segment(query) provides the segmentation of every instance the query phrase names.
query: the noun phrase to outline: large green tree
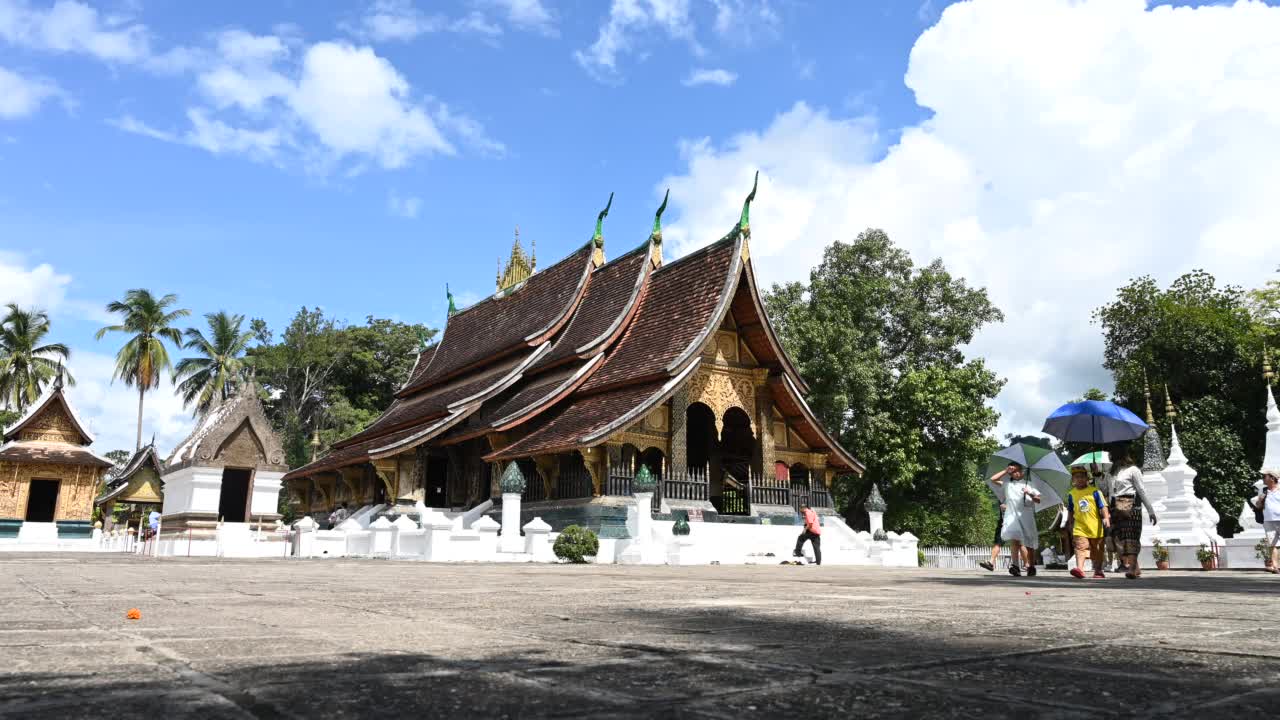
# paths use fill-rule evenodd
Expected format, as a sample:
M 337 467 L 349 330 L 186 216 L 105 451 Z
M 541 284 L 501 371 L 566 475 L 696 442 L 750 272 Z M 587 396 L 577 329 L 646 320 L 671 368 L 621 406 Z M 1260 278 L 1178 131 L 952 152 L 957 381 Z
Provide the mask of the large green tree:
M 209 331 L 207 336 L 198 328 L 188 328 L 184 334 L 185 339 L 184 348 L 197 352 L 195 356 L 181 359 L 175 367 L 175 382 L 186 406 L 195 406 L 196 413 L 202 413 L 231 396 L 245 379 L 246 364 L 243 356 L 254 335 L 252 331 L 242 330 L 244 316 L 219 311 L 205 316 Z
M 277 342 L 265 322 L 255 318 L 250 325 L 259 344 L 247 351 L 257 377 L 266 392 L 265 406 L 275 427 L 281 432 L 290 465 L 297 466 L 310 460 L 313 437 L 319 441 L 319 450 L 366 427 L 391 405 L 394 393 L 404 384 L 416 359 L 422 338 L 432 338 L 437 331 L 424 326 L 368 317 L 365 324 L 346 326 L 317 309 L 300 308 Z
M 172 369 L 165 340 L 180 348 L 182 344 L 181 332 L 172 325 L 178 320 L 191 314 L 188 309 L 174 308 L 178 300 L 176 295 L 168 294 L 158 298 L 147 289 L 132 289 L 127 291 L 123 299 L 107 303 L 107 312 L 120 316 L 121 323 L 98 329 L 95 337 L 99 340 L 111 331 L 126 334 L 129 338 L 117 354 L 113 380 L 120 379 L 129 387 L 136 387 L 138 391 L 138 408 L 136 450 L 141 448 L 144 403 L 145 393 L 159 385 L 162 371 Z
M 45 385 L 54 378 L 59 366 L 70 358 L 70 349 L 62 343 L 44 343 L 50 331 L 50 322 L 46 313 L 36 309 L 25 310 L 10 302 L 6 307 L 6 313 L 0 321 L 0 405 L 6 404 L 20 415 L 22 411 L 39 397 Z M 63 369 L 64 382 L 73 386 L 75 380 Z
M 983 325 L 1003 319 L 983 289 L 969 287 L 963 279 L 952 276 L 938 259 L 920 268 L 880 230 L 866 230 L 851 243 L 837 242 L 826 248 L 821 264 L 811 272 L 808 283 L 775 284 L 766 297 L 767 309 L 783 343 L 813 391 L 807 400 L 824 423 L 868 467 L 864 478 L 838 478 L 835 490 L 842 511 L 860 526 L 861 505 L 872 483 L 879 483 L 889 504 L 888 523 L 913 532 L 926 544 L 963 544 L 984 542 L 991 532 L 990 497 L 975 469 L 997 447 L 990 435 L 999 416 L 989 405 L 1004 383 L 978 359 L 966 359 L 961 349 Z
M 1275 337 L 1259 317 L 1256 303 L 1251 307 L 1249 294 L 1238 287 L 1219 285 L 1211 274 L 1198 270 L 1182 275 L 1164 290 L 1150 277 L 1139 277 L 1120 289 L 1115 300 L 1097 310 L 1094 317 L 1102 326 L 1105 343 L 1104 366 L 1111 371 L 1116 383 L 1116 400 L 1141 416 L 1145 415 L 1144 385 L 1152 390 L 1156 424 L 1168 446 L 1170 420 L 1163 412 L 1166 385 L 1177 409 L 1176 422 L 1184 453 L 1198 472 L 1195 491 L 1210 501 L 1220 515 L 1219 531 L 1226 536 L 1235 533 L 1242 499 L 1249 493 L 1262 457 L 1264 435 L 1262 365 L 1263 347 Z

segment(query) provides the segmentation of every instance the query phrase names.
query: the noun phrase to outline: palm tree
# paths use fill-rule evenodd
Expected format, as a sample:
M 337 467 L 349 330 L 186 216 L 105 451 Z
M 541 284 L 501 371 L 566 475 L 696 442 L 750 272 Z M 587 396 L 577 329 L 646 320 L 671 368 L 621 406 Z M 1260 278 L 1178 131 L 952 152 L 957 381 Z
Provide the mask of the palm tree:
M 183 348 L 196 350 L 199 356 L 180 359 L 175 368 L 175 382 L 180 382 L 177 388 L 187 406 L 195 404 L 197 413 L 204 413 L 216 404 L 229 398 L 243 379 L 247 360 L 241 357 L 254 335 L 252 331 L 241 331 L 244 315 L 230 315 L 223 311 L 205 315 L 211 335 L 207 337 L 197 328 L 188 328 L 184 334 L 186 341 Z
M 123 301 L 112 301 L 106 305 L 107 312 L 121 315 L 122 324 L 103 327 L 95 335 L 100 340 L 107 332 L 120 332 L 133 335 L 117 353 L 113 381 L 120 378 L 128 387 L 137 387 L 139 395 L 136 450 L 141 448 L 143 409 L 145 392 L 159 386 L 161 370 L 171 369 L 171 364 L 163 340 L 168 340 L 180 348 L 183 340 L 180 331 L 170 325 L 175 321 L 190 314 L 186 309 L 169 310 L 177 301 L 177 295 L 168 294 L 158 299 L 145 289 L 133 289 L 126 292 Z
M 7 313 L 0 322 L 0 404 L 7 404 L 20 413 L 40 396 L 44 384 L 53 378 L 70 356 L 70 349 L 62 343 L 41 344 L 50 329 L 50 322 L 46 313 L 39 310 L 24 310 L 14 303 L 8 303 Z M 63 370 L 64 383 L 74 385 L 74 379 Z

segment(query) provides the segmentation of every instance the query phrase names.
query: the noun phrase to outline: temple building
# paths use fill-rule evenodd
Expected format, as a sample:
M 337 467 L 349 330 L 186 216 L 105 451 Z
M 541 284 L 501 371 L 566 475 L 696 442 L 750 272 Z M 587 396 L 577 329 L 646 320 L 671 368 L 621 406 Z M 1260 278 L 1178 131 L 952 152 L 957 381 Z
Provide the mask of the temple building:
M 135 453 L 122 469 L 109 475 L 104 492 L 93 503 L 101 510 L 104 528 L 108 530 L 116 523 L 138 527 L 152 510 L 160 510 L 163 500 L 161 478 L 164 473 L 164 466 L 157 453 L 153 438 L 152 442 Z M 125 510 L 119 520 L 115 520 L 117 506 L 122 506 Z
M 227 551 L 233 546 L 251 546 L 251 535 L 265 527 L 272 528 L 279 518 L 278 506 L 282 477 L 287 468 L 281 442 L 269 423 L 257 394 L 257 386 L 251 382 L 243 384 L 236 393 L 204 413 L 190 435 L 177 445 L 163 465 L 160 554 L 214 555 Z
M 56 378 L 45 392 L 18 421 L 3 431 L 3 443 L 0 447 L 0 538 L 16 538 L 22 544 L 57 546 L 59 540 L 87 539 L 92 533 L 93 499 L 103 475 L 114 464 L 90 450 L 94 439 L 66 396 L 60 367 Z
M 677 260 L 664 263 L 661 220 L 666 198 L 656 213 L 652 232 L 638 245 L 607 261 L 602 227 L 610 205 L 599 213 L 592 239 L 563 259 L 541 270 L 517 242 L 491 296 L 459 311 L 452 306 L 439 342 L 421 349 L 412 371 L 386 411 L 366 429 L 333 445 L 326 454 L 285 476 L 286 489 L 298 510 L 318 516 L 343 503 L 352 508 L 395 503 L 461 511 L 500 497 L 512 462 L 521 470 L 523 512 L 560 527 L 572 521 L 599 529 L 620 523 L 617 500 L 632 496 L 631 480 L 643 465 L 656 480 L 652 511 L 661 515 L 679 508 L 706 520 L 789 523 L 802 503 L 832 514 L 831 483 L 838 474 L 863 472 L 863 466 L 825 430 L 805 401 L 808 387 L 786 355 L 767 318 L 751 260 L 749 215 L 754 186 L 733 229 L 720 239 Z

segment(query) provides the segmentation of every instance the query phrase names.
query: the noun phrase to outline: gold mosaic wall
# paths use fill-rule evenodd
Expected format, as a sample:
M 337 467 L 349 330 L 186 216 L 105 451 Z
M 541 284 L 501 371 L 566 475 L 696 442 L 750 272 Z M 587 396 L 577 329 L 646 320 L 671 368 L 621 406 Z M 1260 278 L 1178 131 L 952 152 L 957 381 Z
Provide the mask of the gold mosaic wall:
M 36 417 L 30 423 L 19 435 L 19 439 L 23 441 L 33 441 L 62 442 L 75 445 L 81 445 L 84 440 L 74 427 L 70 419 L 60 404 L 54 402 Z
M 69 465 L 46 463 L 17 463 L 0 461 L 0 518 L 21 519 L 25 517 L 29 482 L 34 479 L 61 480 L 55 516 L 55 520 L 90 520 L 92 516 L 92 504 L 102 470 L 94 466 Z

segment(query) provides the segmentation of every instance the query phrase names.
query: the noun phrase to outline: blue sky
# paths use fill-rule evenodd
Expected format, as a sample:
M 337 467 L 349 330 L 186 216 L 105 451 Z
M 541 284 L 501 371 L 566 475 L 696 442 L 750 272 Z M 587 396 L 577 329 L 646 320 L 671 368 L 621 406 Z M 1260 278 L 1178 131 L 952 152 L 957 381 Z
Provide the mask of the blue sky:
M 1191 267 L 1205 267 L 1239 283 L 1260 282 L 1273 268 L 1280 218 L 1259 188 L 1278 186 L 1266 158 L 1279 137 L 1280 13 L 1263 3 L 1147 5 L 1139 0 L 1024 0 L 825 2 L 790 0 L 464 0 L 454 3 L 402 0 L 355 3 L 0 0 L 0 297 L 50 308 L 58 338 L 73 346 L 83 402 L 107 449 L 131 439 L 131 405 L 107 382 L 114 341 L 93 342 L 103 303 L 134 286 L 175 293 L 196 315 L 219 309 L 265 318 L 277 331 L 301 305 L 319 306 L 352 323 L 371 315 L 441 325 L 446 281 L 465 303 L 491 292 L 496 260 L 508 252 L 516 224 L 546 266 L 586 240 L 610 191 L 617 195 L 604 232 L 611 257 L 644 240 L 663 187 L 673 187 L 668 254 L 679 254 L 718 237 L 732 223 L 755 168 L 763 182 L 753 215 L 753 255 L 767 280 L 802 279 L 829 241 L 881 226 L 922 263 L 938 256 L 977 285 L 988 286 L 1010 319 L 977 339 L 972 349 L 1011 381 L 998 402 L 1004 430 L 1030 430 L 1050 407 L 1090 385 L 1109 386 L 1097 363 L 1100 343 L 1087 315 L 1128 277 L 1148 271 L 1166 280 Z M 1076 253 L 1108 252 L 1116 259 L 1088 290 L 1063 291 L 1011 282 L 1001 266 L 1069 265 Z M 173 397 L 157 398 L 148 417 L 164 444 L 178 440 L 190 419 Z M 1073 340 L 1057 347 L 1026 347 L 1022 339 L 1047 327 Z

